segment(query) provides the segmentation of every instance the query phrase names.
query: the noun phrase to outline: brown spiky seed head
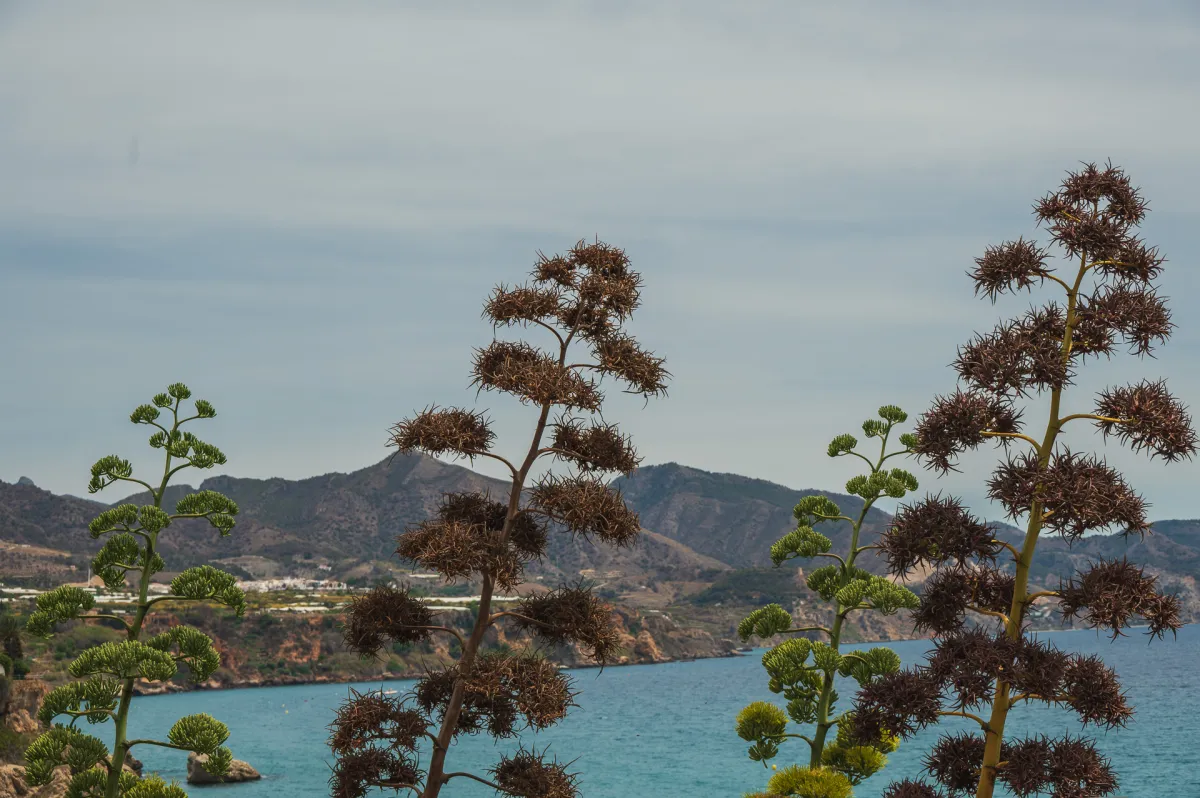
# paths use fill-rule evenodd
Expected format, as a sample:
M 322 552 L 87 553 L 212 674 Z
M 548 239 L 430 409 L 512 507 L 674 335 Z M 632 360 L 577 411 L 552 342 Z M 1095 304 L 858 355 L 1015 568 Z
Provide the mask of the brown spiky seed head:
M 944 793 L 933 786 L 919 780 L 906 779 L 889 784 L 879 798 L 944 798 Z
M 1076 337 L 1088 341 L 1094 338 L 1105 338 L 1110 342 L 1102 353 L 1109 354 L 1116 335 L 1120 334 L 1132 354 L 1143 356 L 1151 353 L 1157 344 L 1165 343 L 1175 327 L 1164 299 L 1153 290 L 1144 286 L 1119 284 L 1114 286 L 1102 286 L 1089 298 L 1082 299 L 1076 312 Z
M 558 359 L 524 342 L 511 342 L 495 340 L 485 348 L 475 350 L 471 384 L 483 390 L 496 390 L 516 396 L 523 404 L 556 405 L 596 412 L 604 398 L 593 380 L 586 380 L 575 371 L 560 364 Z
M 503 755 L 499 763 L 489 771 L 497 784 L 506 794 L 531 798 L 577 798 L 577 776 L 566 771 L 567 765 L 545 760 L 544 755 L 532 751 L 521 750 L 511 755 Z
M 666 381 L 672 375 L 664 368 L 665 361 L 642 349 L 632 337 L 619 332 L 614 332 L 592 340 L 593 354 L 602 373 L 613 375 L 630 386 L 629 392 L 647 397 L 666 396 Z
M 1099 560 L 1067 582 L 1061 583 L 1058 591 L 1061 611 L 1064 618 L 1080 617 L 1092 628 L 1108 628 L 1115 639 L 1135 615 L 1144 618 L 1148 624 L 1148 635 L 1161 638 L 1169 630 L 1174 633 L 1180 627 L 1178 599 L 1174 596 L 1162 595 L 1155 590 L 1157 577 L 1145 575 L 1144 568 L 1122 560 Z
M 407 589 L 399 589 L 388 586 L 380 586 L 367 593 L 353 597 L 349 603 L 343 629 L 344 640 L 347 648 L 364 656 L 374 656 L 387 642 L 412 643 L 428 639 L 430 631 L 426 628 L 432 624 L 432 615 L 423 602 L 410 596 Z
M 982 293 L 994 302 L 1001 293 L 1008 292 L 1015 293 L 1021 289 L 1030 290 L 1036 281 L 1040 285 L 1051 271 L 1047 264 L 1047 253 L 1033 242 L 1020 238 L 1015 242 L 1006 242 L 999 245 L 987 247 L 983 256 L 975 260 L 976 268 L 971 274 L 975 284 L 976 295 Z
M 640 462 L 629 436 L 622 435 L 615 424 L 603 424 L 591 423 L 585 428 L 583 420 L 577 417 L 564 417 L 552 424 L 552 444 L 557 458 L 573 463 L 581 472 L 619 472 L 626 475 L 634 471 Z
M 941 706 L 939 682 L 932 675 L 916 670 L 906 669 L 882 676 L 863 687 L 857 695 L 853 707 L 854 716 L 852 736 L 866 746 L 891 734 L 909 740 L 918 730 L 937 723 Z
M 1069 543 L 1077 540 L 1089 531 L 1108 529 L 1115 526 L 1127 534 L 1143 534 L 1150 529 L 1146 517 L 1147 503 L 1128 486 L 1121 475 L 1094 455 L 1075 454 L 1064 448 L 1052 458 L 1047 467 L 1042 468 L 1035 453 L 1027 452 L 1006 461 L 997 467 L 988 483 L 988 497 L 1004 506 L 1009 517 L 1015 519 L 1030 513 L 1035 500 L 1040 502 L 1043 527 L 1059 532 Z
M 598 479 L 585 476 L 568 476 L 546 475 L 535 484 L 530 493 L 530 504 L 543 512 L 553 521 L 563 526 L 572 534 L 588 539 L 594 537 L 608 544 L 620 547 L 633 545 L 640 531 L 639 516 L 626 506 L 619 491 L 609 487 Z
M 465 692 L 484 698 L 495 705 L 510 705 L 513 711 L 504 713 L 511 716 L 519 715 L 524 718 L 526 728 L 540 730 L 550 727 L 563 719 L 574 702 L 575 693 L 571 689 L 571 681 L 554 664 L 543 658 L 529 653 L 509 654 L 498 652 L 488 652 L 479 656 L 467 670 L 461 670 Z
M 973 790 L 979 781 L 980 767 L 983 760 L 986 741 L 982 735 L 961 732 L 959 733 L 942 735 L 922 763 L 926 772 L 940 784 L 953 793 L 960 793 Z
M 1002 753 L 1003 764 L 998 767 L 997 780 L 1005 783 L 1018 798 L 1027 798 L 1044 792 L 1051 784 L 1052 775 L 1050 770 L 1053 747 L 1052 741 L 1044 735 L 1032 738 L 1026 738 L 1004 746 Z
M 1168 392 L 1165 380 L 1145 381 L 1135 385 L 1110 388 L 1099 394 L 1096 414 L 1113 420 L 1100 420 L 1096 424 L 1106 438 L 1111 434 L 1135 451 L 1148 450 L 1152 456 L 1171 462 L 1181 459 L 1190 459 L 1197 451 L 1197 436 L 1186 407 Z
M 975 391 L 967 392 L 956 390 L 954 394 L 936 397 L 932 407 L 918 419 L 914 432 L 918 442 L 910 449 L 926 466 L 944 474 L 954 469 L 959 455 L 982 444 L 987 438 L 983 432 L 1015 433 L 1020 431 L 1020 413 L 1008 399 Z
M 950 562 L 962 563 L 971 560 L 993 561 L 1002 547 L 994 538 L 994 530 L 971 514 L 958 499 L 948 496 L 944 497 L 939 493 L 914 504 L 900 507 L 878 543 L 893 575 L 902 576 L 921 564 L 941 565 Z
M 619 649 L 619 634 L 612 618 L 612 607 L 599 599 L 590 591 L 581 586 L 560 588 L 546 593 L 528 596 L 520 601 L 514 610 L 519 617 L 514 619 L 515 627 L 531 632 L 543 640 L 554 645 L 578 643 L 589 657 L 602 664 L 611 661 Z
M 545 322 L 555 317 L 559 309 L 562 297 L 561 289 L 535 286 L 517 286 L 510 289 L 502 284 L 493 289 L 493 292 L 485 304 L 483 315 L 497 325 L 507 326 L 517 324 L 525 326 L 532 322 Z
M 1071 706 L 1078 715 L 1083 725 L 1092 724 L 1108 728 L 1124 727 L 1133 716 L 1133 710 L 1128 704 L 1115 672 L 1096 655 L 1085 656 L 1074 655 L 1064 674 L 1063 692 Z
M 337 757 L 330 780 L 331 798 L 363 798 L 379 785 L 416 785 L 424 774 L 404 755 L 373 746 L 349 752 Z
M 968 607 L 974 607 L 999 612 L 1007 612 L 1012 604 L 1014 575 L 986 567 L 941 569 L 926 581 L 922 591 L 920 604 L 912 613 L 914 628 L 940 634 L 952 633 L 962 628 Z
M 456 408 L 439 409 L 435 406 L 431 406 L 412 418 L 400 422 L 392 427 L 388 445 L 397 447 L 397 453 L 410 453 L 418 450 L 432 455 L 449 454 L 469 457 L 488 451 L 495 436 L 483 414 Z
M 377 741 L 384 741 L 388 746 L 414 750 L 429 727 L 428 719 L 418 711 L 404 708 L 404 701 L 385 695 L 382 690 L 362 693 L 350 688 L 351 699 L 339 706 L 334 720 L 330 725 L 331 735 L 329 745 L 336 755 L 340 755 L 360 749 Z
M 1077 796 L 1081 798 L 1102 798 L 1115 792 L 1119 785 L 1109 760 L 1098 752 L 1092 740 L 1067 736 L 1053 742 L 1049 763 L 1050 783 L 1053 787 L 1051 794 L 1061 796 Z

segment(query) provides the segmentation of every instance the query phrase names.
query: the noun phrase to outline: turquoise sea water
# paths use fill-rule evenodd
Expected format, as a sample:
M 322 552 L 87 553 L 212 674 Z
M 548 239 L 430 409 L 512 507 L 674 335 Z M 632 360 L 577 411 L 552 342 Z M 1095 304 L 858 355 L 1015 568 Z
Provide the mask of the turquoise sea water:
M 758 654 L 734 658 L 571 672 L 580 704 L 559 727 L 523 738 L 527 745 L 546 746 L 562 760 L 575 759 L 582 795 L 592 798 L 715 798 L 763 788 L 770 772 L 745 757 L 745 744 L 733 731 L 734 716 L 748 701 L 776 699 L 767 689 Z M 1100 654 L 1119 673 L 1137 713 L 1130 727 L 1096 735 L 1103 752 L 1111 758 L 1121 777 L 1120 795 L 1135 798 L 1200 798 L 1200 626 L 1184 627 L 1176 641 L 1148 643 L 1137 629 L 1115 642 L 1092 632 L 1059 632 L 1044 636 L 1064 650 Z M 204 710 L 229 724 L 234 757 L 248 761 L 264 774 L 262 782 L 191 789 L 192 794 L 223 798 L 317 798 L 328 795 L 329 756 L 326 727 L 347 692 L 348 685 L 309 685 L 179 694 L 135 699 L 131 720 L 133 736 L 163 738 L 172 721 L 183 715 Z M 858 798 L 876 798 L 890 779 L 918 775 L 921 761 L 938 732 L 927 731 L 892 754 L 890 767 L 855 790 Z M 1081 729 L 1067 710 L 1031 706 L 1010 715 L 1009 730 L 1032 729 L 1055 736 Z M 453 770 L 485 771 L 500 751 L 516 748 L 516 740 L 497 745 L 488 737 L 465 738 L 452 752 Z M 136 752 L 150 770 L 184 782 L 186 754 L 143 745 Z M 462 778 L 442 793 L 453 798 L 482 798 L 496 793 Z M 926 640 L 890 644 L 907 664 L 920 661 L 928 646 Z M 801 740 L 794 748 L 785 746 L 776 762 L 781 766 L 807 757 L 807 746 Z M 411 682 L 356 684 L 357 689 L 389 687 L 404 691 Z M 848 707 L 853 690 L 846 684 L 842 705 Z M 966 720 L 943 729 L 968 728 Z

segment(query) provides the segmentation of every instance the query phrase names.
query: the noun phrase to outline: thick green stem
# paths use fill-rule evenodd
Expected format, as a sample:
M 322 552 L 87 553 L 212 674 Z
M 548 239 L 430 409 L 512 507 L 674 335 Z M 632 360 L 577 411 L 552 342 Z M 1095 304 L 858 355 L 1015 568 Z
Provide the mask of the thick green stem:
M 1010 705 L 1010 683 L 1002 678 L 996 682 L 992 709 L 985 732 L 985 751 L 975 798 L 993 798 L 1006 721 Z M 1021 625 L 1028 601 L 1028 580 L 1037 541 L 1043 525 L 1042 504 L 1036 499 L 1031 503 L 1027 532 L 1016 563 L 1013 598 L 1005 630 L 1008 637 L 1015 640 L 1022 634 Z M 1062 388 L 1052 390 L 1049 416 L 1043 440 L 1038 449 L 1039 467 L 1044 469 L 1050 461 L 1056 440 L 1064 422 L 1060 415 Z M 1085 253 L 1081 258 L 1080 268 L 1074 284 L 1069 290 L 1062 353 L 1064 365 L 1069 362 L 1079 289 L 1088 267 Z

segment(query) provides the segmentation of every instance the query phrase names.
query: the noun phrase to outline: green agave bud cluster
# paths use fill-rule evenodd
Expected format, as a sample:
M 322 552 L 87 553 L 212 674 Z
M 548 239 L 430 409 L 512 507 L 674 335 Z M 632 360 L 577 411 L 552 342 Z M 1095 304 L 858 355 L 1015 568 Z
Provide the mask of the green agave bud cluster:
M 757 637 L 766 641 L 779 635 L 805 633 L 826 635 L 828 640 L 793 637 L 773 646 L 762 658 L 770 690 L 787 700 L 784 709 L 764 700 L 747 705 L 737 717 L 737 734 L 750 744 L 748 756 L 765 764 L 778 755 L 783 742 L 794 737 L 810 743 L 809 765 L 796 764 L 778 769 L 768 783 L 767 792 L 747 796 L 798 796 L 802 798 L 850 798 L 853 787 L 883 768 L 899 740 L 889 737 L 864 746 L 849 737 L 846 716 L 833 713 L 839 697 L 834 685 L 835 677 L 850 678 L 862 686 L 900 669 L 900 658 L 885 646 L 842 653 L 839 640 L 846 615 L 862 610 L 888 615 L 919 607 L 919 598 L 907 588 L 855 565 L 862 526 L 870 507 L 882 497 L 899 499 L 919 487 L 916 478 L 905 469 L 883 467 L 889 458 L 906 453 L 916 440 L 910 435 L 899 436 L 903 449 L 888 454 L 887 443 L 895 426 L 908 420 L 901 408 L 885 405 L 861 426 L 866 436 L 880 441 L 880 453 L 874 460 L 856 451 L 859 442 L 852 434 L 837 435 L 826 448 L 829 457 L 856 456 L 871 464 L 871 473 L 855 476 L 846 483 L 846 492 L 864 501 L 857 519 L 845 516 L 837 504 L 822 494 L 804 497 L 792 511 L 798 525 L 771 546 L 770 557 L 776 567 L 795 559 L 827 558 L 827 564 L 812 569 L 806 575 L 807 588 L 833 607 L 833 622 L 828 626 L 794 628 L 793 616 L 779 604 L 769 604 L 750 613 L 737 627 L 742 641 Z M 832 538 L 813 529 L 820 523 L 851 523 L 850 551 L 835 552 Z M 789 732 L 789 724 L 817 727 L 812 735 Z M 837 726 L 836 738 L 827 741 L 827 733 Z
M 185 569 L 172 580 L 169 594 L 149 598 L 150 578 L 167 567 L 156 549 L 159 536 L 180 518 L 204 518 L 223 536 L 229 535 L 239 509 L 234 501 L 215 491 L 197 491 L 178 500 L 173 515 L 160 508 L 170 475 L 185 467 L 209 468 L 227 461 L 218 448 L 179 428 L 184 422 L 217 415 L 210 402 L 196 400 L 194 416 L 180 418 L 180 403 L 192 395 L 187 386 L 177 382 L 131 413 L 130 422 L 157 427 L 149 442 L 152 448 L 166 450 L 165 475 L 157 489 L 134 477 L 130 462 L 113 454 L 99 459 L 92 468 L 89 492 L 96 492 L 117 481 L 128 481 L 149 488 L 155 503 L 144 506 L 124 504 L 103 511 L 88 525 L 92 539 L 108 536 L 91 564 L 109 589 L 123 588 L 129 580 L 137 584 L 137 611 L 129 619 L 97 612 L 93 593 L 64 585 L 41 595 L 26 627 L 30 633 L 49 638 L 59 623 L 103 617 L 124 625 L 128 639 L 87 648 L 69 665 L 70 674 L 80 680 L 55 688 L 44 698 L 38 719 L 52 727 L 26 749 L 27 781 L 34 786 L 48 784 L 56 768 L 67 764 L 73 773 L 66 796 L 75 798 L 187 798 L 184 789 L 155 777 L 142 779 L 130 772 L 110 768 L 110 761 L 123 761 L 131 743 L 124 735 L 134 680 L 166 681 L 176 676 L 182 662 L 194 682 L 206 680 L 219 668 L 220 658 L 211 638 L 192 626 L 178 625 L 142 640 L 144 618 L 160 601 L 207 601 L 230 607 L 239 617 L 246 610 L 245 596 L 233 576 L 207 565 Z M 180 718 L 167 733 L 167 742 L 134 740 L 208 755 L 205 769 L 216 776 L 226 772 L 232 760 L 228 727 L 205 713 Z M 74 728 L 79 719 L 92 724 L 114 721 L 116 729 L 112 752 L 100 739 Z M 170 427 L 159 422 L 169 409 Z M 57 718 L 69 718 L 69 725 L 55 724 Z

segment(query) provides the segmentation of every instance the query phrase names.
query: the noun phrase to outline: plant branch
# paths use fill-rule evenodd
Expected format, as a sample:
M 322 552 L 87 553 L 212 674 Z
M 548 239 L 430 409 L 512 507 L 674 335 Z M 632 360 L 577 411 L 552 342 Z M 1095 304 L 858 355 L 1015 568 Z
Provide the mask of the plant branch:
M 442 778 L 444 783 L 455 777 L 463 777 L 474 780 L 480 783 L 490 787 L 500 792 L 505 792 L 500 786 L 473 774 L 466 772 L 453 772 L 445 774 Z
M 1014 433 L 1000 432 L 984 431 L 979 434 L 985 437 L 1007 438 L 1014 439 L 1019 439 L 1027 442 L 1036 448 L 1040 448 L 1040 444 L 1036 440 L 1029 436 L 1022 433 Z

